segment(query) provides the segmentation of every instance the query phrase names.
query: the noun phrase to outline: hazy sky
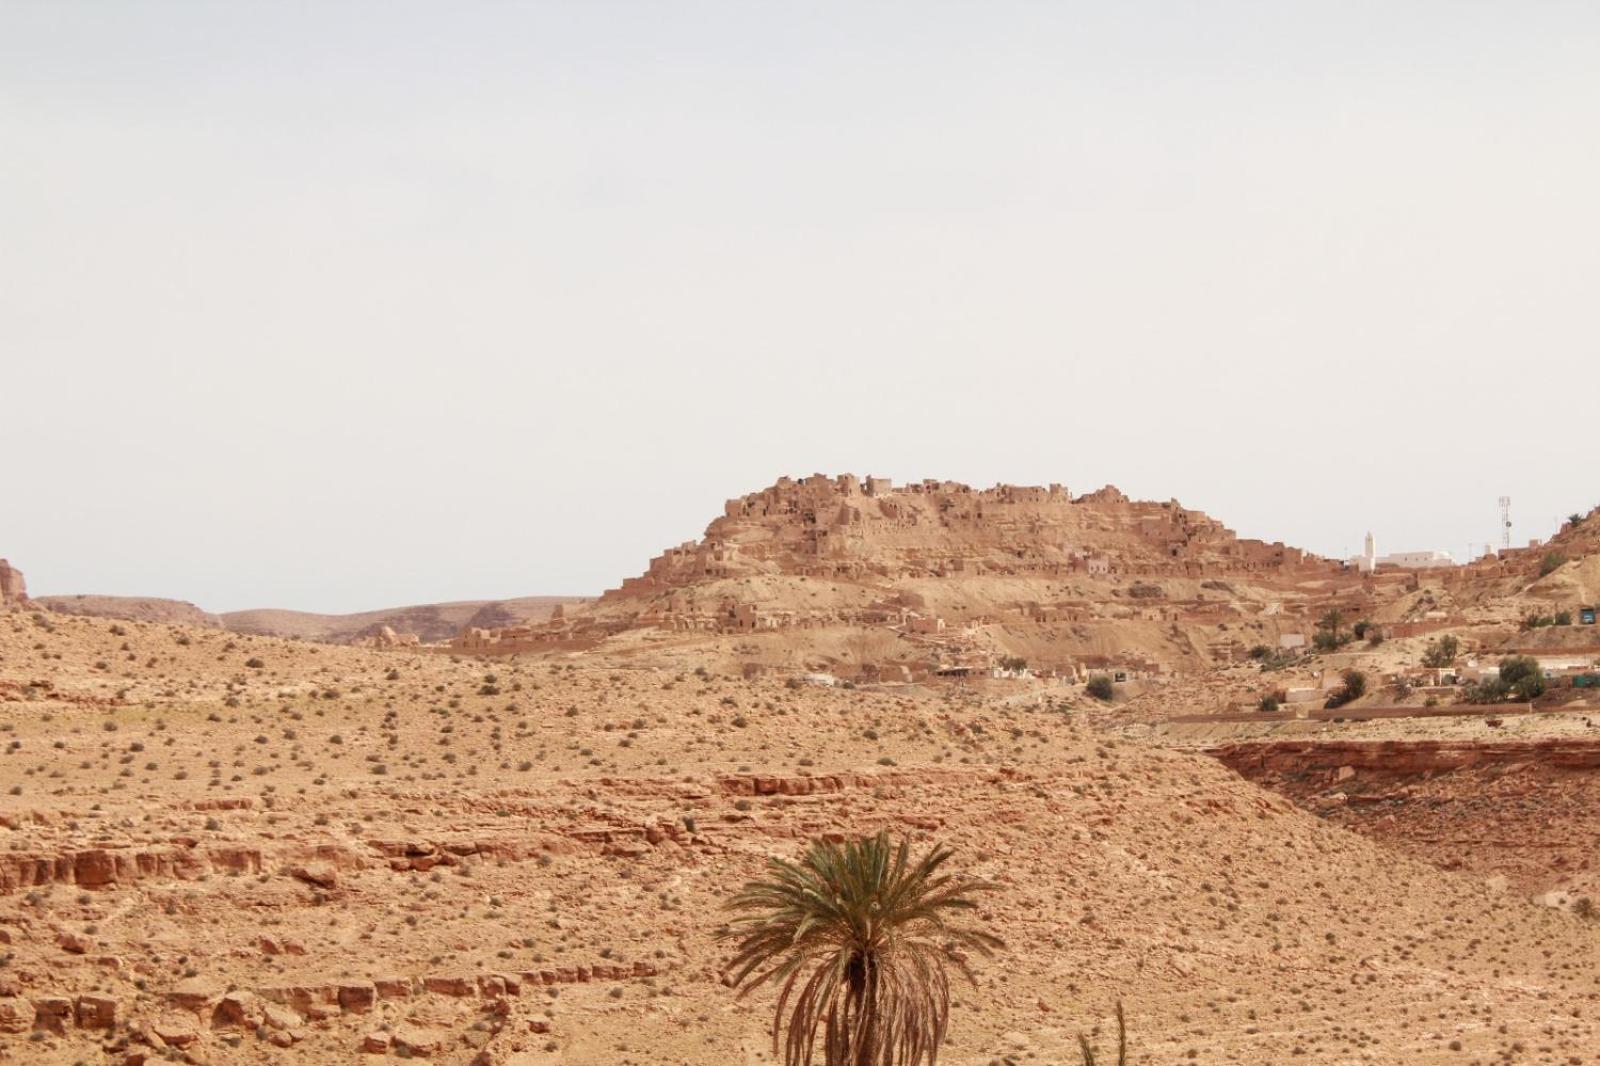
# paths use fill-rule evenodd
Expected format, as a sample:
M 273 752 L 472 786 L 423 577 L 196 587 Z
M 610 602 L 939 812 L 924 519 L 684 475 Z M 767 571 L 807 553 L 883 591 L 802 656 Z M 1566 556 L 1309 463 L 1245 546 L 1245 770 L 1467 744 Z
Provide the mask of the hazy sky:
M 1497 538 L 1496 497 L 1513 496 L 1519 541 L 1600 500 L 1595 376 L 1600 280 L 1600 4 L 1584 2 L 932 3 L 174 3 L 0 2 L 0 547 L 40 593 L 156 594 L 224 610 L 267 605 L 338 611 L 443 599 L 601 591 L 704 528 L 726 498 L 815 471 L 1119 488 L 1207 510 L 1242 533 L 1347 555 L 1372 527 L 1382 550 L 1448 549 Z

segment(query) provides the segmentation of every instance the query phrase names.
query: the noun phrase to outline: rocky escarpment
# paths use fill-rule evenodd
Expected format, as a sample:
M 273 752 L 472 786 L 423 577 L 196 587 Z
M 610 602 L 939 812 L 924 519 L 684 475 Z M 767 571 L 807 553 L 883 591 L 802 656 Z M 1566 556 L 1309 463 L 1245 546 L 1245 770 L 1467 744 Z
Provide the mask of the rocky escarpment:
M 1600 806 L 1600 739 L 1549 739 L 1529 742 L 1415 741 L 1383 742 L 1333 742 L 1303 741 L 1236 744 L 1214 749 L 1211 754 L 1243 775 L 1333 822 L 1446 868 L 1500 879 L 1526 893 L 1565 907 L 1600 891 L 1600 872 L 1592 859 L 1593 813 Z

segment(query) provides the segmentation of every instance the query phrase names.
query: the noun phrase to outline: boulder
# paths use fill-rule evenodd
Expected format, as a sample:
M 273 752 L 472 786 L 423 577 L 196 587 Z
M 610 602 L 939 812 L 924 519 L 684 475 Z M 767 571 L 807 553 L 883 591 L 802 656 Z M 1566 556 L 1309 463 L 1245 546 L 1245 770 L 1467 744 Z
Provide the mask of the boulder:
M 9 996 L 0 999 L 0 1032 L 9 1033 L 25 1033 L 31 1026 L 35 1013 L 33 1006 L 18 998 Z
M 444 1038 L 438 1031 L 406 1023 L 398 1026 L 392 1031 L 392 1045 L 400 1054 L 421 1057 L 430 1057 L 443 1048 Z
M 118 1000 L 102 995 L 80 995 L 77 1000 L 75 1006 L 76 1023 L 80 1029 L 111 1029 L 115 1024 L 118 1008 Z
M 368 983 L 339 985 L 337 993 L 339 1005 L 343 1011 L 357 1012 L 371 1011 L 376 1001 L 377 995 L 374 984 Z
M 233 991 L 223 996 L 213 1013 L 212 1023 L 214 1027 L 230 1028 L 255 1029 L 264 1023 L 265 1013 L 264 1005 L 255 994 L 247 991 Z
M 64 1032 L 74 1015 L 74 1004 L 69 998 L 58 996 L 46 996 L 34 1000 L 34 1028 L 59 1033 Z
M 319 888 L 330 889 L 337 887 L 338 879 L 338 872 L 331 864 L 323 862 L 314 862 L 291 866 L 288 871 L 290 876 Z
M 200 1038 L 200 1031 L 198 1023 L 192 1016 L 175 1012 L 168 1012 L 155 1019 L 151 1026 L 152 1031 L 165 1045 L 182 1048 L 194 1043 Z

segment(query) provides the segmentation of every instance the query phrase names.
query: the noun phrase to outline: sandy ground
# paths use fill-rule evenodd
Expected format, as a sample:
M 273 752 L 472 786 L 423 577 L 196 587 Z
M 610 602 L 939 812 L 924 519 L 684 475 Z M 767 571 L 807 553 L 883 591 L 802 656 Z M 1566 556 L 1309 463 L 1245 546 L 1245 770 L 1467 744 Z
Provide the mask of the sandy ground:
M 242 636 L 198 628 L 12 613 L 0 617 L 0 958 L 0 1053 L 17 1062 L 356 1062 L 405 1053 L 448 1063 L 770 1063 L 768 993 L 741 999 L 722 984 L 721 903 L 771 855 L 795 856 L 809 836 L 890 828 L 956 845 L 963 866 L 999 884 L 981 915 L 1008 944 L 958 996 L 947 1063 L 1076 1062 L 1076 1033 L 1102 1029 L 1117 999 L 1127 1004 L 1134 1063 L 1599 1063 L 1600 934 L 1594 924 L 1467 872 L 1447 872 L 1311 814 L 1167 737 L 1116 735 L 1085 715 L 1032 700 L 916 689 L 834 689 L 622 666 L 599 659 L 469 661 Z

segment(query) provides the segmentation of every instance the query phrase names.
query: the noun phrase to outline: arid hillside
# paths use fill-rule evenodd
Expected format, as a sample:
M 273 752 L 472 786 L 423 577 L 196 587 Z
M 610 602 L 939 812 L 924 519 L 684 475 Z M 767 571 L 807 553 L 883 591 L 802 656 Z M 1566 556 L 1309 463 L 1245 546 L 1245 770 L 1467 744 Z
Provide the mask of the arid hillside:
M 741 999 L 724 986 L 720 902 L 771 855 L 794 855 L 807 836 L 894 829 L 955 844 L 965 866 L 999 884 L 980 915 L 1008 944 L 957 997 L 948 1063 L 1073 1062 L 1078 1031 L 1104 1032 L 1115 999 L 1126 1002 L 1136 1063 L 1592 1062 L 1600 1037 L 1588 1006 L 1600 987 L 1600 935 L 1591 923 L 1464 874 L 1443 872 L 1305 814 L 1209 758 L 1109 736 L 1046 698 L 905 687 L 848 689 L 689 670 L 640 669 L 601 657 L 489 660 L 312 644 L 193 628 L 14 612 L 0 616 L 0 786 L 0 924 L 8 960 L 0 979 L 0 1045 L 20 1061 L 357 1062 L 393 1054 L 449 1063 L 768 1063 L 767 993 Z

